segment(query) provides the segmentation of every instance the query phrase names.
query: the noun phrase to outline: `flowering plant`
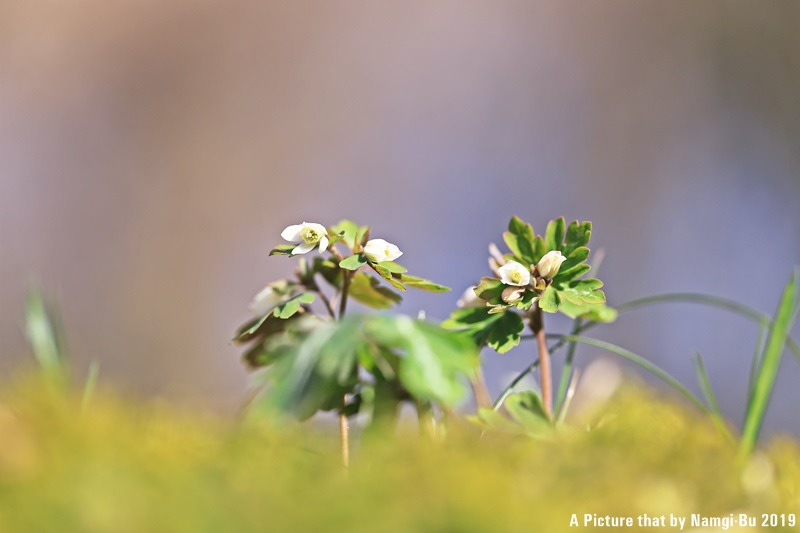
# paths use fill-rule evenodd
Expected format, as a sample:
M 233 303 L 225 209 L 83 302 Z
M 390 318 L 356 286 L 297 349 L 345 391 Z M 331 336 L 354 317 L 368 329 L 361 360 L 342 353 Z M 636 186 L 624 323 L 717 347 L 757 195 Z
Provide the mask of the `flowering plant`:
M 269 254 L 299 258 L 294 278 L 273 282 L 257 294 L 249 308 L 256 316 L 239 329 L 234 342 L 249 345 L 244 357 L 250 367 L 262 371 L 264 404 L 305 419 L 320 411 L 339 412 L 345 463 L 347 459 L 347 419 L 358 413 L 365 413 L 372 423 L 394 420 L 401 402 L 413 402 L 419 413 L 432 421 L 435 409 L 448 410 L 463 397 L 466 376 L 472 374 L 478 362 L 477 350 L 467 337 L 453 334 L 435 325 L 405 317 L 371 316 L 345 316 L 349 299 L 375 309 L 387 309 L 401 301 L 401 294 L 409 288 L 439 293 L 450 289 L 426 279 L 407 274 L 407 269 L 394 261 L 403 254 L 397 246 L 383 239 L 371 239 L 369 227 L 345 220 L 331 227 L 305 222 L 287 227 L 280 235 L 292 244 L 277 245 Z M 310 258 L 305 255 L 316 249 L 319 253 Z

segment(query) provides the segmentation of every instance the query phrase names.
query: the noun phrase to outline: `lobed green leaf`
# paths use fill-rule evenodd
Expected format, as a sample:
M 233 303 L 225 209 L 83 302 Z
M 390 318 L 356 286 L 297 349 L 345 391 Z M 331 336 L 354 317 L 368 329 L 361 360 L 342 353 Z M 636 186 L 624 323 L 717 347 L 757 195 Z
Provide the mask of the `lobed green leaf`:
M 376 309 L 386 309 L 390 308 L 402 300 L 401 296 L 388 288 L 381 286 L 377 280 L 368 274 L 361 272 L 357 272 L 352 278 L 349 290 L 349 295 L 357 301 L 363 304 Z

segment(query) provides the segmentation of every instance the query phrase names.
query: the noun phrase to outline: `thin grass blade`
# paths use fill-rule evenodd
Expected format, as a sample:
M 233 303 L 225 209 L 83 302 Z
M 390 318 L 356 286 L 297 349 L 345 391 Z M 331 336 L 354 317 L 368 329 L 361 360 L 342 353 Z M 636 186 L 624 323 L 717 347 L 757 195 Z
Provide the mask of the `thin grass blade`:
M 693 358 L 693 364 L 699 384 L 707 405 L 710 411 L 709 415 L 714 423 L 720 430 L 725 435 L 732 440 L 733 439 L 727 427 L 711 383 L 701 355 L 698 351 Z
M 90 364 L 83 390 L 81 404 L 81 412 L 84 412 L 91 401 L 94 393 L 99 375 L 100 368 L 100 364 L 97 360 L 93 360 Z
M 660 379 L 672 387 L 700 409 L 704 412 L 708 413 L 709 411 L 707 407 L 675 378 L 669 373 L 653 363 L 629 350 L 607 342 L 592 338 L 572 335 L 565 335 L 561 338 L 567 342 L 573 341 L 579 343 L 588 345 L 599 348 L 621 357 L 637 365 Z
M 752 401 L 757 372 L 761 365 L 771 324 L 771 319 L 766 317 L 760 322 L 759 331 L 751 361 L 748 377 L 748 382 L 747 401 L 745 413 L 749 412 Z
M 764 353 L 756 372 L 752 398 L 747 411 L 743 430 L 740 451 L 741 456 L 748 456 L 755 447 L 773 390 L 787 338 L 797 315 L 798 303 L 798 270 L 795 270 L 785 287 L 769 335 Z
M 64 363 L 59 345 L 57 332 L 39 288 L 34 287 L 29 290 L 26 302 L 26 334 L 35 358 L 45 375 L 55 379 L 63 379 L 64 369 Z
M 573 370 L 573 365 L 576 348 L 576 342 L 569 342 L 561 374 L 555 402 L 555 412 L 560 412 L 566 396 L 570 383 Z M 582 319 L 575 319 L 571 334 L 576 336 L 581 330 L 583 323 Z

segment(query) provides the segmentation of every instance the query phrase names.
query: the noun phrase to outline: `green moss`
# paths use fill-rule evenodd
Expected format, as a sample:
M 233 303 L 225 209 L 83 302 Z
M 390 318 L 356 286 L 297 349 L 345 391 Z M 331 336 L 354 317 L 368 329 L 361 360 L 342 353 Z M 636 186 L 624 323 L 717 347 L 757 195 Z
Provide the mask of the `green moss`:
M 800 449 L 793 440 L 778 440 L 746 466 L 737 467 L 734 448 L 706 419 L 667 400 L 630 390 L 618 394 L 603 410 L 602 417 L 584 421 L 592 430 L 574 428 L 546 441 L 488 433 L 482 436 L 472 426 L 450 423 L 446 440 L 433 444 L 406 428 L 395 435 L 370 438 L 355 448 L 349 473 L 340 466 L 336 435 L 320 426 L 284 427 L 262 423 L 239 424 L 155 405 L 132 405 L 105 393 L 98 396 L 81 416 L 78 401 L 58 399 L 32 385 L 6 391 L 0 409 L 0 531 L 457 531 L 567 531 L 571 514 L 595 513 L 627 516 L 700 513 L 706 516 L 800 510 Z

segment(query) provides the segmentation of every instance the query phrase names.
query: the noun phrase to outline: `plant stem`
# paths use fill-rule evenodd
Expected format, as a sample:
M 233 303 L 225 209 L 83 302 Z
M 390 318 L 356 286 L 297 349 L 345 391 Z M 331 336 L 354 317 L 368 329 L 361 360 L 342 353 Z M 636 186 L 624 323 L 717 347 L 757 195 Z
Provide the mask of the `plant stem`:
M 345 468 L 349 468 L 349 428 L 347 415 L 343 413 L 344 405 L 339 415 L 339 422 L 340 438 L 342 462 Z
M 342 405 L 339 416 L 340 441 L 341 443 L 342 461 L 345 468 L 349 468 L 349 428 L 347 415 L 344 413 L 347 397 L 346 393 L 342 399 Z M 340 298 L 338 319 L 342 320 L 345 314 L 350 282 L 353 273 L 346 270 L 343 274 L 343 283 Z
M 345 271 L 343 274 L 343 283 L 340 297 L 339 308 L 339 319 L 341 320 L 344 316 L 346 309 L 348 295 L 349 289 L 350 284 L 353 273 L 350 271 Z
M 546 337 L 541 309 L 537 306 L 535 312 L 531 315 L 530 324 L 535 336 L 539 358 L 541 391 L 544 409 L 547 416 L 552 418 L 552 380 L 550 360 L 550 356 L 546 341 Z
M 492 405 L 491 400 L 485 380 L 484 376 L 480 367 L 477 367 L 474 377 L 471 377 L 470 381 L 475 397 L 477 406 L 480 408 L 488 408 Z

